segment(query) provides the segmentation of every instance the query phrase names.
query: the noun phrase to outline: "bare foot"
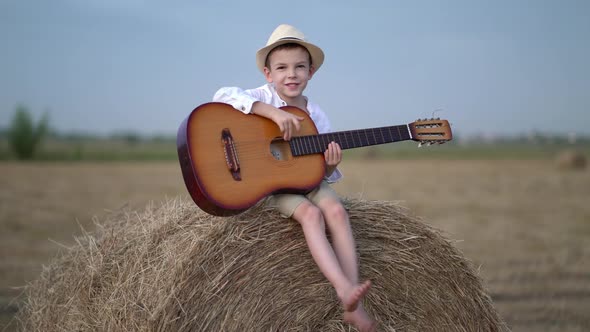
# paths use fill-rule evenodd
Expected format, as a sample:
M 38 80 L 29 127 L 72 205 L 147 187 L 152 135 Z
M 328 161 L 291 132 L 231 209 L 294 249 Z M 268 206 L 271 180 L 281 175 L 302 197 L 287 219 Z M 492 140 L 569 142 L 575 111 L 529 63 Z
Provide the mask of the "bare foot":
M 357 328 L 361 332 L 372 332 L 376 331 L 377 323 L 371 319 L 363 308 L 359 305 L 358 309 L 353 312 L 347 312 L 349 311 L 344 312 L 344 321 L 352 325 Z
M 347 294 L 341 298 L 345 311 L 351 312 L 355 311 L 360 301 L 366 294 L 369 290 L 371 286 L 371 282 L 372 281 L 368 280 L 363 283 L 354 287 L 350 290 L 348 294 Z

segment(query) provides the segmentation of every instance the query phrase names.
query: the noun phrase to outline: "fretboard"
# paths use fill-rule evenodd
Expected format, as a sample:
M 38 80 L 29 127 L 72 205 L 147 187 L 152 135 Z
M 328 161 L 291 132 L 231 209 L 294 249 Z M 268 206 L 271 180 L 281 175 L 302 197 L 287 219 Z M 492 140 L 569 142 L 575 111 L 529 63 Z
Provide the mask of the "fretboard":
M 348 149 L 360 147 L 376 145 L 401 141 L 410 140 L 411 136 L 407 125 L 392 126 L 366 129 L 326 133 L 327 134 L 311 135 L 294 137 L 289 142 L 293 156 L 299 156 L 311 154 L 322 153 L 326 150 L 329 143 L 333 141 L 339 144 L 342 149 Z

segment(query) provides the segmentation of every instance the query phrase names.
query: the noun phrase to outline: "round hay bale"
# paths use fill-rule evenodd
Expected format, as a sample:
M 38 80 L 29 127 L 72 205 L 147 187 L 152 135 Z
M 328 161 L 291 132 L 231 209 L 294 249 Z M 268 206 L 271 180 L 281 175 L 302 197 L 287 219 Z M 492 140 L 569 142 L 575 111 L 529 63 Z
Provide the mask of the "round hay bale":
M 29 285 L 18 317 L 24 331 L 346 331 L 350 327 L 342 321 L 342 309 L 334 290 L 312 260 L 299 225 L 294 220 L 281 218 L 278 213 L 261 204 L 240 215 L 228 218 L 213 217 L 199 210 L 192 202 L 180 198 L 168 201 L 158 208 L 151 206 L 141 213 L 122 213 L 110 217 L 100 225 L 94 235 L 87 234 L 77 239 L 77 243 L 44 270 L 39 279 Z M 359 253 L 361 279 L 372 279 L 373 287 L 363 301 L 367 310 L 379 323 L 379 331 L 507 331 L 472 266 L 451 243 L 430 227 L 411 216 L 402 208 L 392 203 L 377 201 L 346 200 Z
M 582 170 L 586 168 L 587 162 L 585 155 L 577 151 L 573 150 L 564 150 L 557 155 L 556 159 L 556 163 L 558 168 L 566 170 Z

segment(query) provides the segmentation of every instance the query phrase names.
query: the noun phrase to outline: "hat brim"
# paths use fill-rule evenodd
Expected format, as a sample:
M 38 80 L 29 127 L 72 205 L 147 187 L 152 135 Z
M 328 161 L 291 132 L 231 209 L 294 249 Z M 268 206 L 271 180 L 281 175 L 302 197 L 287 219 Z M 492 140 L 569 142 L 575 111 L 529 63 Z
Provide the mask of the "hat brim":
M 257 66 L 260 71 L 264 73 L 264 69 L 266 60 L 269 53 L 275 48 L 279 46 L 284 44 L 293 43 L 298 44 L 306 48 L 310 54 L 311 58 L 311 63 L 316 72 L 323 63 L 324 59 L 324 52 L 318 47 L 313 44 L 306 42 L 296 38 L 285 38 L 279 40 L 275 42 L 270 45 L 264 47 L 257 51 L 256 56 L 256 60 Z

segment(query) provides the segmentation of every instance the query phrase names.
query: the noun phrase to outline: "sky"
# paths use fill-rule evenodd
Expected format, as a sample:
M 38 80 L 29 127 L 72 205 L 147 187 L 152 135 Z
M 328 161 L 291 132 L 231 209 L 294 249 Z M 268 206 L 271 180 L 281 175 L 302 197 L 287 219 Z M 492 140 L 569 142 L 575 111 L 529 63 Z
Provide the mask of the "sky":
M 376 0 L 354 1 L 257 1 L 203 0 L 199 1 L 97 0 L 0 0 L 0 128 L 9 127 L 16 105 L 25 105 L 37 120 L 44 111 L 49 113 L 51 126 L 59 131 L 98 134 L 129 131 L 150 135 L 174 135 L 183 119 L 197 106 L 210 101 L 216 90 L 223 86 L 256 87 L 267 82 L 255 66 L 255 52 L 265 45 L 270 34 L 281 22 L 294 25 L 325 52 L 326 61 L 310 82 L 305 94 L 328 114 L 334 130 L 349 130 L 407 123 L 434 115 L 449 120 L 456 135 L 518 135 L 533 132 L 590 135 L 590 1 L 580 0 L 418 1 Z

